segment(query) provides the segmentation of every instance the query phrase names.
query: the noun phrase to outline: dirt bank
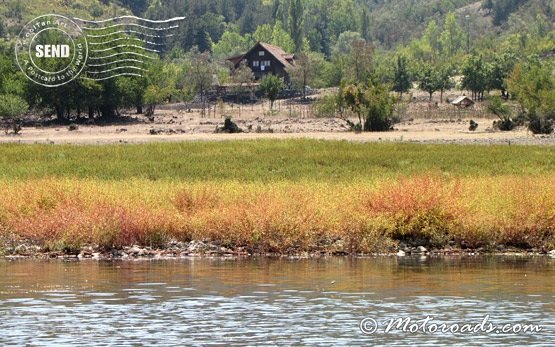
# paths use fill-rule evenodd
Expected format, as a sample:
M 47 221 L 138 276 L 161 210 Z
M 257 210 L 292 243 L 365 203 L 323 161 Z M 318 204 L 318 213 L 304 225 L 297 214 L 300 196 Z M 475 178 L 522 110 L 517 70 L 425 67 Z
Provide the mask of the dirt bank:
M 338 140 L 364 142 L 406 142 L 429 143 L 551 145 L 555 145 L 555 136 L 535 136 L 523 128 L 510 132 L 491 131 L 492 119 L 473 119 L 479 123 L 478 131 L 472 132 L 468 131 L 470 119 L 416 119 L 396 124 L 395 131 L 384 133 L 367 133 L 357 134 L 350 132 L 347 124 L 344 120 L 336 118 L 289 118 L 281 116 L 260 116 L 248 115 L 233 119 L 244 132 L 239 134 L 216 134 L 216 128 L 223 126 L 224 118 L 202 118 L 199 114 L 173 111 L 159 111 L 153 123 L 139 116 L 120 123 L 102 126 L 96 125 L 79 125 L 78 130 L 70 131 L 67 126 L 50 126 L 24 127 L 20 136 L 0 134 L 0 143 L 91 144 L 136 143 L 159 142 L 248 140 L 261 138 L 276 139 L 307 138 L 327 140 Z

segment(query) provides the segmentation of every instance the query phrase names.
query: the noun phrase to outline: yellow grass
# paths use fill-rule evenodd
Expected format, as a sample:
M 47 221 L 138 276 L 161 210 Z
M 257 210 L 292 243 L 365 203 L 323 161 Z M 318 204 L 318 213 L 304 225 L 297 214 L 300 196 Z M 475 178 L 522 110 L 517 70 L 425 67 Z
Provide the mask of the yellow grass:
M 109 181 L 73 178 L 44 178 L 20 180 L 0 179 L 0 231 L 5 235 L 27 239 L 54 250 L 76 250 L 87 243 L 108 248 L 134 244 L 162 246 L 169 240 L 203 240 L 253 253 L 345 252 L 350 253 L 391 251 L 399 241 L 415 242 L 437 247 L 449 245 L 492 248 L 500 244 L 525 248 L 551 249 L 555 247 L 555 176 L 549 175 L 448 178 L 444 176 L 417 175 L 408 178 L 363 180 L 351 183 L 283 182 L 262 183 L 225 181 L 188 183 L 165 181 L 152 181 L 138 178 L 125 181 Z

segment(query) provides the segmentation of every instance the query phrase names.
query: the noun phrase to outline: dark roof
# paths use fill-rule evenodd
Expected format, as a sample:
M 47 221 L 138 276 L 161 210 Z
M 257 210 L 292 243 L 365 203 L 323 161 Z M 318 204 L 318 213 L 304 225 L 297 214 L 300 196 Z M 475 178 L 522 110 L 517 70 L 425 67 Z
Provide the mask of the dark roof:
M 249 54 L 259 46 L 270 53 L 273 56 L 284 66 L 282 67 L 288 68 L 294 66 L 294 54 L 286 53 L 281 47 L 262 42 L 257 42 L 248 52 L 242 55 L 239 55 L 228 58 L 227 60 L 232 62 L 236 67 L 243 59 L 243 58 Z

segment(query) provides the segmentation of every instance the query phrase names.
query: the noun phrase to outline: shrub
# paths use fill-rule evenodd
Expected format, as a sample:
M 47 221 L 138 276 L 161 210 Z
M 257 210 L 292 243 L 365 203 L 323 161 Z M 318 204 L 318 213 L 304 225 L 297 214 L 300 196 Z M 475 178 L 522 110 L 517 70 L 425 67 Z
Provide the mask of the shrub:
M 17 134 L 21 131 L 21 126 L 19 117 L 27 111 L 29 107 L 27 103 L 23 99 L 16 95 L 8 94 L 0 95 L 0 118 L 8 120 L 10 125 L 6 128 L 6 132 L 8 132 L 7 128 L 11 127 L 14 133 Z
M 529 129 L 532 133 L 537 134 L 550 134 L 554 132 L 554 127 L 553 120 L 545 116 L 533 114 L 529 116 Z
M 440 180 L 430 177 L 422 177 L 411 179 L 403 179 L 391 186 L 386 187 L 371 195 L 367 203 L 368 212 L 372 215 L 383 216 L 389 219 L 393 225 L 390 233 L 391 238 L 416 245 L 441 246 L 446 244 L 459 228 L 458 216 L 462 213 L 456 202 L 461 189 L 457 183 L 451 186 Z
M 478 123 L 473 120 L 470 121 L 469 131 L 476 131 L 479 125 Z
M 333 95 L 326 95 L 318 99 L 314 104 L 314 113 L 316 117 L 321 118 L 335 118 L 338 110 L 337 107 L 337 96 Z
M 510 108 L 504 103 L 500 97 L 496 96 L 489 99 L 488 110 L 499 118 L 499 121 L 495 121 L 493 124 L 494 128 L 498 129 L 502 131 L 510 131 L 514 129 L 516 125 L 511 116 L 512 112 Z

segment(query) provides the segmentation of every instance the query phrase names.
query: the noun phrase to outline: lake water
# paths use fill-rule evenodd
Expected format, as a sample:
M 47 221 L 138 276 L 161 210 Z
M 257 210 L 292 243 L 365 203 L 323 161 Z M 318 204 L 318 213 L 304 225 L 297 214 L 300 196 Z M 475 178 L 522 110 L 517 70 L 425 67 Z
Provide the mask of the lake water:
M 385 258 L 365 259 L 336 258 L 315 260 L 273 260 L 269 259 L 229 260 L 194 259 L 169 261 L 103 262 L 49 262 L 0 260 L 0 345 L 58 346 L 63 345 L 172 345 L 222 346 L 227 345 L 446 345 L 555 345 L 555 259 L 544 258 L 494 257 L 462 258 Z M 411 323 L 431 316 L 433 324 L 460 325 L 481 323 L 488 316 L 495 327 L 510 324 L 515 327 L 532 324 L 539 325 L 543 331 L 531 333 L 405 332 L 400 329 L 385 330 L 388 320 L 411 317 Z M 379 323 L 378 331 L 371 335 L 362 334 L 360 322 L 367 317 Z

